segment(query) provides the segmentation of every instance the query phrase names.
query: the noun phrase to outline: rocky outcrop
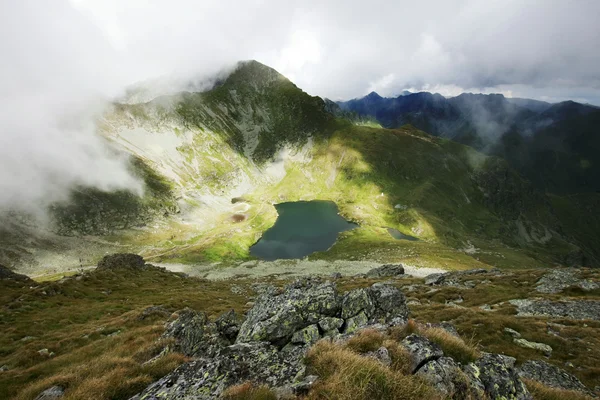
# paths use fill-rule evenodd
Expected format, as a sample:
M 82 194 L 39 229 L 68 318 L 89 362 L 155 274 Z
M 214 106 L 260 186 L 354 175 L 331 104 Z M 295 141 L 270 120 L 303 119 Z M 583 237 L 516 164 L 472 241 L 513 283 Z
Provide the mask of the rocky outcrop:
M 484 353 L 482 357 L 474 363 L 467 365 L 464 370 L 469 379 L 472 392 L 477 393 L 484 392 L 487 397 L 494 400 L 529 400 L 533 398 L 521 380 L 515 367 L 515 359 L 504 355 Z
M 566 318 L 580 320 L 590 319 L 596 321 L 600 320 L 600 300 L 583 300 L 561 301 L 553 301 L 545 299 L 517 299 L 508 301 L 517 308 L 517 315 L 522 316 L 542 316 Z
M 556 269 L 545 275 L 537 282 L 536 291 L 543 293 L 554 294 L 560 292 L 569 287 L 576 287 L 586 291 L 593 290 L 600 288 L 600 285 L 596 282 L 586 279 L 579 278 L 580 273 L 578 270 L 570 269 Z
M 62 387 L 58 386 L 53 386 L 39 394 L 35 399 L 36 400 L 53 400 L 61 398 L 64 394 L 64 390 Z
M 449 357 L 441 357 L 424 365 L 415 373 L 422 377 L 441 393 L 446 396 L 454 396 L 450 398 L 467 398 L 467 393 L 469 393 L 468 381 L 459 364 Z
M 98 262 L 97 269 L 100 270 L 106 270 L 123 268 L 130 269 L 140 269 L 144 268 L 145 264 L 144 259 L 140 256 L 136 254 L 126 253 L 118 253 L 105 256 Z
M 23 283 L 33 283 L 35 282 L 28 277 L 28 276 L 20 274 L 14 272 L 8 268 L 2 265 L 0 265 L 0 280 L 8 280 L 17 281 Z
M 426 337 L 415 334 L 411 334 L 402 341 L 402 345 L 407 349 L 411 357 L 411 369 L 412 373 L 417 372 L 422 366 L 431 361 L 437 360 L 443 356 L 444 354 L 441 348 L 436 344 L 427 339 Z
M 471 269 L 473 270 L 446 272 L 448 273 L 436 273 L 428 275 L 425 279 L 425 284 L 435 286 L 439 285 L 470 289 L 475 287 L 481 280 L 477 282 L 478 275 L 482 275 L 482 278 L 493 276 L 498 276 L 503 274 L 500 270 L 496 269 L 487 270 L 485 269 Z
M 391 277 L 402 276 L 405 272 L 404 268 L 402 264 L 386 264 L 379 267 L 371 269 L 366 274 L 367 278 L 376 278 Z
M 519 369 L 519 375 L 524 378 L 536 381 L 550 387 L 569 390 L 579 391 L 591 396 L 594 394 L 574 376 L 555 366 L 544 361 L 538 360 L 524 362 Z
M 208 355 L 214 355 L 221 348 L 232 343 L 228 340 L 227 335 L 220 330 L 216 322 L 210 322 L 206 314 L 187 308 L 178 312 L 178 318 L 168 324 L 165 332 L 163 338 L 173 338 L 175 341 L 175 350 L 189 357 L 194 357 Z

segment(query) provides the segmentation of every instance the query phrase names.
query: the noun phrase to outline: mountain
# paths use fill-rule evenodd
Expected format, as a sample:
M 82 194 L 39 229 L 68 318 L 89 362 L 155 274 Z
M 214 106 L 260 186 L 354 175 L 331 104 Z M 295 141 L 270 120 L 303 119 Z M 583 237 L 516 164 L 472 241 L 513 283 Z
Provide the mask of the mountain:
M 429 93 L 420 93 L 392 98 L 381 98 L 375 92 L 366 97 L 338 103 L 341 108 L 364 117 L 371 116 L 388 128 L 396 128 L 410 124 L 433 135 L 449 138 L 477 149 L 487 154 L 499 156 L 509 161 L 510 165 L 534 183 L 539 189 L 559 193 L 596 192 L 600 190 L 597 167 L 600 163 L 597 135 L 597 121 L 600 110 L 596 107 L 570 101 L 554 104 L 528 99 L 508 99 L 498 93 L 489 95 L 465 93 L 455 97 L 447 98 Z
M 0 263 L 29 274 L 83 267 L 94 264 L 101 255 L 119 250 L 140 253 L 150 261 L 193 265 L 197 273 L 217 262 L 224 267 L 253 259 L 248 250 L 278 218 L 273 204 L 289 201 L 320 199 L 334 201 L 345 218 L 359 224 L 361 228 L 345 232 L 330 250 L 309 256 L 306 263 L 341 260 L 384 262 L 403 261 L 429 267 L 456 268 L 544 264 L 592 265 L 600 257 L 596 240 L 600 235 L 594 216 L 586 217 L 597 201 L 595 194 L 576 198 L 545 194 L 500 158 L 488 156 L 460 143 L 428 134 L 414 127 L 422 124 L 464 135 L 473 132 L 474 121 L 464 117 L 487 109 L 498 124 L 532 113 L 506 101 L 502 96 L 463 95 L 450 101 L 439 95 L 418 92 L 390 100 L 372 93 L 363 103 L 367 107 L 392 104 L 378 113 L 402 128 L 382 129 L 343 106 L 308 95 L 278 72 L 255 61 L 241 62 L 233 72 L 205 92 L 184 92 L 160 96 L 143 103 L 113 103 L 98 122 L 98 132 L 122 152 L 131 156 L 133 169 L 147 184 L 143 198 L 129 192 L 102 192 L 92 188 L 78 188 L 71 193 L 70 201 L 55 205 L 49 210 L 50 224 L 45 228 L 13 218 L 6 222 L 0 235 Z M 386 229 L 390 227 L 421 240 L 414 242 L 395 240 Z M 399 116 L 394 116 L 397 109 L 407 111 Z

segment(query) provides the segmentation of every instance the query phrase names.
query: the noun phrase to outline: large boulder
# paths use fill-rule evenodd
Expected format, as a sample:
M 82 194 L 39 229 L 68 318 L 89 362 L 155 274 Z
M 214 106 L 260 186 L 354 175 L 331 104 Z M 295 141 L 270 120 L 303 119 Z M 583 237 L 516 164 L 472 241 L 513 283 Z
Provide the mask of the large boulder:
M 62 387 L 58 386 L 53 386 L 49 388 L 40 393 L 35 399 L 36 400 L 53 400 L 60 399 L 64 394 L 64 390 Z
M 580 320 L 590 319 L 600 321 L 600 300 L 583 300 L 561 301 L 553 301 L 545 299 L 515 299 L 508 302 L 516 307 L 518 316 L 544 316 L 566 318 Z
M 363 311 L 368 317 L 372 316 L 375 309 L 375 305 L 371 297 L 368 289 L 360 288 L 348 292 L 344 294 L 341 305 L 341 318 L 347 319 L 356 316 Z
M 136 254 L 126 253 L 118 253 L 116 254 L 108 255 L 103 257 L 98 263 L 97 268 L 98 270 L 117 269 L 143 269 L 145 265 L 144 259 L 140 256 Z
M 236 342 L 240 343 L 256 341 L 266 341 L 283 346 L 289 341 L 294 333 L 310 325 L 315 324 L 325 317 L 336 317 L 340 314 L 341 303 L 335 285 L 330 282 L 323 282 L 314 278 L 305 278 L 288 285 L 280 295 L 269 291 L 264 293 L 258 298 L 241 327 Z
M 451 357 L 440 357 L 439 359 L 433 360 L 423 365 L 416 373 L 427 381 L 435 388 L 445 396 L 454 396 L 451 398 L 457 398 L 456 394 L 463 394 L 463 398 L 467 398 L 467 394 L 469 390 L 466 376 L 461 370 L 460 366 Z
M 585 393 L 589 395 L 593 395 L 591 391 L 574 376 L 555 366 L 544 361 L 538 360 L 532 360 L 524 362 L 519 369 L 519 375 L 524 378 L 537 381 L 547 386 L 555 388 L 578 391 Z
M 486 396 L 492 400 L 531 400 L 532 397 L 525 385 L 521 380 L 515 367 L 515 358 L 497 354 L 484 353 L 484 355 L 477 361 L 466 366 L 464 370 L 469 378 L 472 392 L 484 391 Z
M 598 289 L 600 286 L 597 282 L 585 279 L 581 279 L 579 276 L 579 271 L 574 269 L 568 269 L 564 268 L 562 269 L 555 269 L 541 277 L 537 283 L 536 289 L 538 292 L 552 294 L 558 293 L 569 287 L 577 287 L 583 290 L 591 290 Z
M 411 372 L 415 373 L 425 364 L 438 359 L 444 355 L 442 349 L 436 344 L 427 339 L 426 337 L 415 334 L 411 334 L 402 341 L 402 344 L 410 354 L 411 360 Z
M 374 305 L 374 311 L 371 317 L 371 322 L 381 323 L 385 323 L 393 325 L 398 325 L 406 323 L 408 319 L 409 313 L 404 294 L 397 288 L 391 285 L 387 285 L 382 283 L 377 283 L 371 286 L 369 293 Z
M 391 277 L 402 276 L 405 272 L 404 268 L 402 264 L 388 264 L 375 268 L 371 269 L 366 274 L 368 278 L 376 278 Z
M 175 339 L 175 349 L 187 356 L 192 357 L 197 357 L 214 354 L 221 348 L 229 344 L 226 339 L 219 335 L 219 330 L 216 324 L 209 321 L 206 314 L 187 308 L 178 312 L 178 317 L 173 321 L 168 324 L 163 337 Z
M 248 381 L 257 382 L 275 387 L 293 384 L 302 367 L 303 348 L 299 347 L 290 351 L 282 352 L 275 346 L 263 342 L 241 343 L 225 347 L 217 352 L 214 356 L 202 358 L 182 365 L 161 379 L 147 387 L 144 391 L 130 400 L 193 400 L 206 400 L 219 398 L 221 394 L 227 387 Z

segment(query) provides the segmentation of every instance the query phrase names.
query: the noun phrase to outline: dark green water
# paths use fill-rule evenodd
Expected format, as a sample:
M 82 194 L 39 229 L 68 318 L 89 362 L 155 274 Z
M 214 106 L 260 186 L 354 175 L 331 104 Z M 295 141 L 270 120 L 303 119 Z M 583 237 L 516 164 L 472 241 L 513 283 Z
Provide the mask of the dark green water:
M 300 201 L 276 204 L 275 207 L 279 215 L 273 227 L 267 230 L 259 241 L 250 248 L 250 253 L 256 257 L 264 260 L 289 259 L 301 258 L 312 253 L 329 249 L 335 242 L 339 233 L 356 228 L 358 225 L 349 222 L 339 215 L 337 205 L 330 201 Z
M 419 241 L 419 239 L 415 237 L 408 235 L 404 234 L 401 232 L 393 228 L 387 228 L 387 230 L 390 235 L 396 239 L 400 240 Z

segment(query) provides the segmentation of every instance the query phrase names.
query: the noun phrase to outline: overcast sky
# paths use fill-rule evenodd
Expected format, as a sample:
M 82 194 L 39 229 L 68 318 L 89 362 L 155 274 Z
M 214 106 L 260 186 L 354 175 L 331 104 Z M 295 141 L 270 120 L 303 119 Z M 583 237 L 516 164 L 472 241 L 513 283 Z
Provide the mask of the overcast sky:
M 162 76 L 204 77 L 244 59 L 256 59 L 279 70 L 308 93 L 338 100 L 362 96 L 373 90 L 389 97 L 403 90 L 427 90 L 450 96 L 464 92 L 499 92 L 512 97 L 530 97 L 552 101 L 571 99 L 600 105 L 600 1 L 504 0 L 403 1 L 309 0 L 298 1 L 272 0 L 51 0 L 0 0 L 0 185 L 0 204 L 26 197 L 32 200 L 53 198 L 43 187 L 64 189 L 75 183 L 89 183 L 103 188 L 132 187 L 136 185 L 123 168 L 123 160 L 113 157 L 100 143 L 87 118 L 75 121 L 66 117 L 75 114 L 92 116 L 96 98 L 118 96 L 128 84 Z

